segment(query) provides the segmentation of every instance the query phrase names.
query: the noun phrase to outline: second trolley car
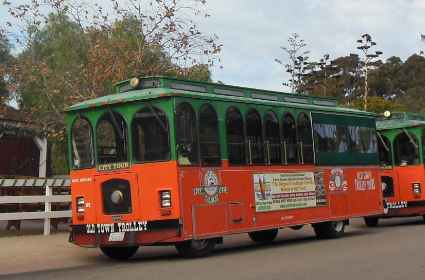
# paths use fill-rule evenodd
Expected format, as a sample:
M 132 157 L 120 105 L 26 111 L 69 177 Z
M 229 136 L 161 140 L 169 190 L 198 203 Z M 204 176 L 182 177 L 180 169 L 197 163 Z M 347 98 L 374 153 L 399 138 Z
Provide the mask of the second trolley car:
M 400 113 L 391 113 L 387 111 L 384 116 L 377 121 L 377 133 L 381 170 L 381 176 L 383 195 L 385 201 L 384 206 L 385 215 L 364 218 L 367 226 L 377 226 L 380 218 L 415 216 L 423 216 L 425 221 L 425 168 L 424 164 L 425 160 L 425 116 L 418 114 L 404 112 Z

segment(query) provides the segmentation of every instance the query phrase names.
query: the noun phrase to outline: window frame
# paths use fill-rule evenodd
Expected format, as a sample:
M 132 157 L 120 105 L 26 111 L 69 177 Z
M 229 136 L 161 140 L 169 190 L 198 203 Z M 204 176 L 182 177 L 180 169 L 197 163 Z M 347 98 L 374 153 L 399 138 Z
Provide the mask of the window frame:
M 199 106 L 199 108 L 197 111 L 197 129 L 198 141 L 199 165 L 203 167 L 221 167 L 222 165 L 222 159 L 223 159 L 221 151 L 221 143 L 220 126 L 219 117 L 217 111 L 213 105 L 209 102 L 205 102 Z M 211 109 L 215 116 L 216 124 L 216 144 L 218 148 L 218 152 L 219 164 L 203 164 L 203 157 L 201 147 L 201 139 L 200 130 L 201 118 L 201 114 L 204 108 L 208 108 Z
M 96 128 L 94 137 L 95 143 L 95 156 L 96 166 L 107 164 L 110 164 L 108 163 L 99 163 L 98 151 L 97 130 L 100 123 L 104 118 L 104 117 L 109 115 L 112 114 L 117 114 L 121 117 L 124 122 L 126 126 L 126 133 L 125 137 L 127 141 L 126 154 L 126 160 L 124 161 L 119 161 L 115 162 L 118 163 L 125 162 L 130 163 L 131 159 L 132 159 L 130 147 L 131 145 L 129 141 L 129 135 L 130 137 L 129 130 L 129 126 L 127 121 L 122 113 L 111 108 L 107 108 L 104 112 L 100 114 L 96 121 Z
M 271 160 L 271 155 L 269 159 L 269 155 L 265 149 L 266 156 L 265 160 L 265 164 L 270 165 L 282 165 L 283 163 L 282 151 L 283 147 L 282 142 L 282 127 L 278 114 L 272 109 L 266 111 L 264 115 L 263 128 L 263 142 L 265 146 L 268 137 L 267 136 L 267 125 L 268 117 L 271 116 L 276 121 L 278 128 L 278 140 L 277 144 L 279 145 L 279 161 L 273 163 Z
M 383 134 L 378 131 L 376 131 L 377 137 L 377 142 L 379 161 L 380 166 L 387 167 L 393 167 L 394 165 L 394 158 L 392 142 L 388 136 Z M 383 146 L 382 141 L 384 141 L 387 146 L 388 144 L 389 151 L 386 151 L 387 154 L 389 154 L 389 158 L 390 160 L 389 165 L 383 164 L 382 163 L 381 158 L 380 147 Z
M 229 166 L 246 166 L 248 165 L 247 161 L 246 142 L 247 142 L 246 135 L 246 124 L 243 113 L 241 111 L 238 107 L 234 105 L 229 105 L 231 106 L 228 106 L 225 112 L 225 122 L 226 140 L 226 144 L 227 158 Z M 242 123 L 242 129 L 243 159 L 243 163 L 231 163 L 230 161 L 229 150 L 229 135 L 228 126 L 227 124 L 229 112 L 233 108 L 238 114 Z
M 94 130 L 91 122 L 87 116 L 79 114 L 77 114 L 77 115 L 72 122 L 72 123 L 70 127 L 70 149 L 71 153 L 70 158 L 70 169 L 74 170 L 78 170 L 89 169 L 93 168 L 97 165 L 97 161 L 96 144 Z M 75 123 L 79 120 L 84 120 L 89 124 L 91 136 L 91 148 L 92 164 L 88 166 L 76 168 L 74 162 L 74 148 L 72 143 L 73 141 L 74 133 L 73 128 L 74 130 Z
M 394 152 L 394 156 L 393 160 L 394 166 L 401 167 L 405 167 L 410 166 L 419 165 L 422 163 L 421 162 L 420 141 L 415 133 L 412 132 L 407 130 L 403 131 L 403 130 L 395 134 L 392 143 Z M 417 145 L 418 145 L 417 150 L 417 162 L 410 163 L 404 164 L 406 165 L 401 165 L 401 154 L 398 153 L 398 149 L 399 145 L 396 144 L 397 139 L 401 136 L 409 137 L 409 136 L 405 134 L 407 133 L 415 140 Z M 412 145 L 414 144 L 410 142 L 410 139 L 408 139 L 409 144 Z
M 167 122 L 168 136 L 168 144 L 169 150 L 168 159 L 161 160 L 147 161 L 140 161 L 136 159 L 135 154 L 135 147 L 134 138 L 135 136 L 133 132 L 133 127 L 135 119 L 136 114 L 138 113 L 145 108 L 149 110 L 149 106 L 143 105 L 145 106 L 140 107 L 132 114 L 130 127 L 131 133 L 131 143 L 132 147 L 131 152 L 131 158 L 134 163 L 137 164 L 151 163 L 158 162 L 167 162 L 171 160 L 172 160 L 172 156 L 171 137 L 171 132 L 170 119 L 168 115 L 167 114 L 166 110 L 154 105 L 150 106 L 155 110 L 156 109 L 162 112 L 163 112 Z
M 282 159 L 284 165 L 295 165 L 300 164 L 299 160 L 300 161 L 298 153 L 299 153 L 298 148 L 298 142 L 297 144 L 298 137 L 297 124 L 296 120 L 291 112 L 287 111 L 283 113 L 281 120 L 282 124 L 281 125 L 282 145 L 284 146 L 282 149 L 286 157 Z M 287 135 L 284 130 L 285 130 L 286 118 L 289 117 L 292 119 L 293 123 L 295 126 L 294 130 L 295 134 L 293 138 L 295 147 L 296 147 L 295 158 L 291 163 L 288 159 L 288 150 L 287 145 L 291 143 L 289 143 L 284 142 L 288 139 L 286 136 Z
M 184 99 L 174 103 L 174 117 L 173 115 L 174 123 L 174 131 L 175 143 L 175 147 L 171 148 L 174 149 L 175 153 L 175 159 L 177 163 L 178 167 L 200 167 L 201 165 L 199 143 L 198 119 L 197 112 L 193 105 L 190 101 Z M 192 111 L 194 117 L 195 127 L 195 133 L 196 141 L 195 145 L 197 150 L 196 157 L 197 155 L 197 162 L 193 164 L 180 164 L 179 159 L 179 155 L 178 146 L 179 144 L 177 132 L 178 131 L 177 126 L 177 113 L 178 107 L 182 105 L 183 104 L 185 104 L 189 106 Z
M 324 125 L 343 126 L 347 127 L 346 132 L 349 144 L 349 148 L 346 152 L 330 151 L 328 152 L 319 150 L 319 146 L 316 140 L 316 134 L 314 139 L 316 146 L 315 148 L 316 152 L 316 165 L 325 166 L 339 165 L 344 166 L 364 166 L 368 165 L 379 166 L 379 157 L 377 149 L 376 134 L 376 124 L 374 116 L 368 116 L 353 114 L 334 113 L 319 111 L 311 112 L 313 124 L 313 128 L 314 130 L 316 125 Z M 362 127 L 375 135 L 375 139 L 369 138 L 369 143 L 374 144 L 368 146 L 375 148 L 366 153 L 362 153 L 360 149 L 356 149 L 353 141 L 352 140 L 354 134 L 357 139 L 358 143 L 360 143 L 360 136 L 359 132 Z M 350 129 L 356 133 L 351 134 Z M 352 129 L 356 127 L 356 131 Z
M 262 116 L 257 108 L 250 106 L 247 111 L 246 109 L 245 118 L 245 133 L 246 149 L 248 149 L 247 154 L 246 152 L 247 161 L 247 165 L 250 166 L 262 166 L 266 165 L 265 151 L 264 146 L 264 128 Z M 258 117 L 259 118 L 260 130 L 259 129 L 261 138 L 260 147 L 261 151 L 260 152 L 261 157 L 260 160 L 262 162 L 255 163 L 252 158 L 250 159 L 249 149 L 248 134 L 248 117 L 251 113 L 255 113 Z
M 296 126 L 296 135 L 297 143 L 299 146 L 298 150 L 299 149 L 298 162 L 303 165 L 315 164 L 315 150 L 314 139 L 313 130 L 312 117 L 310 113 L 302 112 L 300 112 L 297 117 Z M 301 138 L 301 137 L 305 135 L 300 135 L 300 130 L 301 126 L 300 126 L 302 116 L 303 118 L 304 116 L 305 120 L 306 127 L 304 127 L 304 130 L 306 130 L 306 135 L 308 134 L 310 141 L 308 144 L 311 145 L 311 149 L 312 157 L 311 161 L 307 162 L 306 161 L 304 155 L 305 145 Z

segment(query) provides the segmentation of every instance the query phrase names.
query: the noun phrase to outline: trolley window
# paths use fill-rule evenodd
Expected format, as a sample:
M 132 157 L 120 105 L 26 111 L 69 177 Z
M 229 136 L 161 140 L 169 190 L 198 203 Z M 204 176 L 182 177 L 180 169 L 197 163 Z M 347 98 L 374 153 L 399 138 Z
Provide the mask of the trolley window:
M 194 111 L 191 105 L 187 103 L 182 103 L 177 106 L 176 111 L 176 115 L 175 119 L 176 123 L 176 128 L 177 156 L 179 164 L 185 166 L 196 165 L 199 163 L 198 148 L 198 138 L 196 126 L 196 116 Z
M 133 119 L 132 126 L 133 148 L 134 159 L 139 162 L 166 161 L 170 159 L 169 130 L 168 122 L 166 114 L 161 110 L 151 106 L 142 109 L 136 113 Z
M 246 163 L 245 156 L 245 150 L 244 129 L 244 125 L 242 116 L 238 109 L 234 107 L 230 107 L 227 111 L 226 116 L 226 123 L 227 141 L 228 159 L 230 164 L 237 165 L 241 165 Z
M 316 143 L 316 147 L 317 151 L 322 152 L 335 152 L 338 150 L 337 135 L 337 126 L 333 124 L 327 124 L 315 123 L 313 127 L 314 131 L 314 135 Z
M 300 152 L 301 162 L 303 163 L 307 163 L 311 164 L 314 163 L 313 141 L 312 137 L 311 124 L 309 117 L 305 113 L 301 113 L 298 119 L 298 123 L 297 127 L 298 131 L 297 136 L 298 134 L 298 140 L 300 144 Z
M 115 112 L 110 111 L 105 113 L 99 121 L 97 125 L 96 134 L 97 158 L 98 164 L 104 164 L 120 162 L 125 162 L 128 160 L 127 149 L 128 145 L 127 136 L 127 129 L 126 122 L 120 114 Z
M 384 166 L 388 166 L 392 165 L 392 158 L 391 143 L 387 137 L 382 135 L 378 133 L 377 135 L 378 141 L 378 148 L 380 165 Z
M 297 163 L 298 161 L 297 137 L 296 134 L 296 125 L 295 120 L 292 116 L 292 115 L 288 113 L 284 116 L 283 121 L 283 136 L 285 152 L 286 157 L 285 162 L 286 163 Z
M 312 113 L 314 137 L 316 154 L 316 163 L 320 165 L 367 165 L 369 164 L 378 165 L 379 161 L 374 117 L 367 117 L 352 115 L 346 115 L 318 113 Z
M 278 118 L 274 112 L 268 112 L 265 117 L 265 145 L 267 160 L 267 164 L 281 164 L 281 151 L 280 130 Z
M 395 164 L 400 166 L 404 166 L 418 164 L 420 160 L 419 159 L 419 148 L 418 141 L 416 136 L 406 130 L 404 130 L 395 138 L 394 142 Z
M 88 168 L 94 166 L 93 140 L 92 133 L 92 128 L 89 122 L 85 118 L 78 117 L 75 121 L 73 125 L 71 134 L 72 136 L 71 144 L 72 142 L 72 152 L 73 160 L 72 164 L 73 168 L 79 169 L 84 168 Z
M 208 104 L 204 104 L 201 108 L 199 112 L 199 135 L 200 149 L 201 161 L 202 165 L 207 166 L 218 166 L 221 164 L 220 149 L 219 141 L 218 122 L 217 114 L 212 106 Z
M 255 109 L 251 109 L 246 116 L 247 133 L 248 157 L 248 162 L 251 164 L 260 164 L 264 163 L 263 144 L 262 131 L 262 127 L 261 118 L 259 114 Z

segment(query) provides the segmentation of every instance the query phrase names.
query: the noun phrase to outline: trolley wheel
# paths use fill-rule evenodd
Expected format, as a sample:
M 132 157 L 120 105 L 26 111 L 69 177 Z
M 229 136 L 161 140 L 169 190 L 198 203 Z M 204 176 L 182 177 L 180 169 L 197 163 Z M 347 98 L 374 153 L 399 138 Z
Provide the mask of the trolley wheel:
M 211 253 L 211 252 L 214 248 L 217 241 L 216 239 L 203 239 L 201 240 L 189 240 L 181 242 L 175 244 L 177 251 L 182 257 L 189 258 L 203 257 Z
M 367 227 L 377 227 L 379 222 L 379 218 L 375 217 L 364 217 L 364 221 Z
M 298 230 L 302 229 L 304 225 L 297 225 L 295 226 L 289 227 L 294 230 Z
M 100 251 L 101 250 L 103 254 L 112 259 L 119 260 L 126 260 L 132 257 L 137 251 L 139 247 L 137 246 L 130 246 L 126 247 L 100 247 Z
M 316 235 L 318 238 L 323 239 L 337 238 L 342 237 L 345 231 L 345 221 L 331 221 L 329 222 L 324 222 L 312 225 Z
M 251 240 L 257 243 L 268 243 L 273 241 L 276 237 L 278 233 L 278 229 L 273 229 L 269 230 L 265 230 L 252 232 L 248 233 L 249 236 Z

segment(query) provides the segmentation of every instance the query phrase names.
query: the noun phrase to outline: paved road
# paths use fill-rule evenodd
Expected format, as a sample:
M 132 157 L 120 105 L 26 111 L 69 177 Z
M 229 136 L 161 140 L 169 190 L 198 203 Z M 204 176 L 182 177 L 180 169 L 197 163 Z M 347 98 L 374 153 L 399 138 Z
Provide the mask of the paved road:
M 420 218 L 409 218 L 383 221 L 381 227 L 374 229 L 365 228 L 360 221 L 354 221 L 344 238 L 335 240 L 316 240 L 310 226 L 298 231 L 282 230 L 274 244 L 263 246 L 253 245 L 245 234 L 226 238 L 225 243 L 217 248 L 214 254 L 205 258 L 188 260 L 179 258 L 173 247 L 147 247 L 141 249 L 133 260 L 123 263 L 113 262 L 101 256 L 97 250 L 78 248 L 66 242 L 67 234 L 56 234 L 51 237 L 35 236 L 5 237 L 0 239 L 0 275 L 0 279 L 79 279 L 147 279 L 151 280 L 164 279 L 197 279 L 221 279 L 268 279 L 316 279 L 342 279 L 346 280 L 379 279 L 423 279 L 425 274 L 425 225 Z

